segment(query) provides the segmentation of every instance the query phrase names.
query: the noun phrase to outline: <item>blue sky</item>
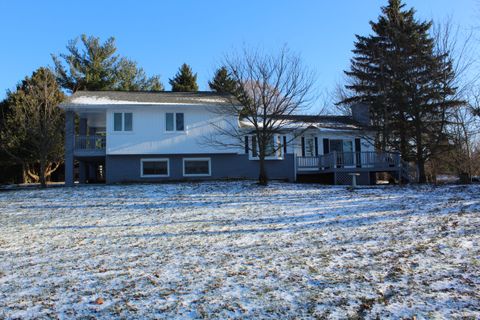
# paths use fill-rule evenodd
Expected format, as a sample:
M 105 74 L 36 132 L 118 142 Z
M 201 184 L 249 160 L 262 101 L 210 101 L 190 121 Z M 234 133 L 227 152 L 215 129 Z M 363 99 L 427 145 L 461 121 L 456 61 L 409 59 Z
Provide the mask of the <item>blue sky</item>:
M 315 70 L 318 76 L 318 88 L 330 89 L 342 80 L 342 70 L 348 68 L 355 34 L 368 34 L 370 30 L 368 22 L 376 19 L 387 0 L 338 0 L 334 1 L 308 0 L 264 0 L 200 1 L 196 0 L 172 1 L 33 1 L 2 0 L 0 4 L 0 31 L 2 42 L 0 53 L 0 97 L 4 97 L 5 90 L 14 88 L 17 82 L 41 65 L 52 65 L 50 54 L 64 52 L 67 41 L 83 33 L 99 36 L 103 39 L 112 36 L 116 37 L 118 53 L 136 61 L 150 74 L 160 74 L 165 87 L 169 91 L 168 79 L 173 77 L 180 65 L 186 61 L 198 75 L 198 82 L 201 90 L 208 90 L 207 83 L 224 54 L 239 48 L 244 44 L 269 50 L 276 50 L 286 43 L 292 51 L 301 54 L 306 65 Z M 480 26 L 480 3 L 476 0 L 406 0 L 407 5 L 415 7 L 419 18 L 442 20 L 449 16 L 465 30 Z

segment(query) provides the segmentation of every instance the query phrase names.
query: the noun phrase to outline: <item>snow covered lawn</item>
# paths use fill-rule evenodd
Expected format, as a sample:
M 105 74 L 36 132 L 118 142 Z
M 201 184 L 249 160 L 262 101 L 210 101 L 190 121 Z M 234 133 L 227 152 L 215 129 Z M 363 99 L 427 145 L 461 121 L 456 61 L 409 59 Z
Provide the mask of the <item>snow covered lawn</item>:
M 415 317 L 420 318 L 480 318 L 480 186 L 412 187 L 381 187 L 357 189 L 353 192 L 341 187 L 274 183 L 266 188 L 257 187 L 250 182 L 114 186 L 93 186 L 0 192 L 0 318 L 203 318 L 375 318 Z

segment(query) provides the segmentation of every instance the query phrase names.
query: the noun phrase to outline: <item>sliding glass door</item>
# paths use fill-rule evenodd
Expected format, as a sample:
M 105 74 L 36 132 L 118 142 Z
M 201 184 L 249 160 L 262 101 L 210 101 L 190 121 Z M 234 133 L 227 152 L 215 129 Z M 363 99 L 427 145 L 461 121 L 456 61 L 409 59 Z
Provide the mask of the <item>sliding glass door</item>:
M 350 140 L 334 139 L 330 139 L 330 152 L 337 152 L 336 160 L 337 166 L 349 166 L 354 165 L 353 142 Z

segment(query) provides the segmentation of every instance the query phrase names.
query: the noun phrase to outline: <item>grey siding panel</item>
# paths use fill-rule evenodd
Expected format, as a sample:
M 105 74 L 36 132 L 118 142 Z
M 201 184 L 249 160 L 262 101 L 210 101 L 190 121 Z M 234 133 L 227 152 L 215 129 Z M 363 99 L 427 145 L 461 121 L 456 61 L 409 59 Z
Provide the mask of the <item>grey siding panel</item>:
M 256 179 L 258 176 L 258 161 L 248 159 L 248 155 L 244 154 L 189 154 L 185 155 L 108 155 L 106 158 L 106 175 L 107 183 L 138 182 L 152 182 L 174 180 L 198 180 L 221 179 Z M 279 179 L 293 181 L 295 180 L 294 163 L 295 159 L 293 154 L 287 154 L 285 160 L 270 160 L 266 161 L 267 173 L 270 179 Z M 161 178 L 142 178 L 140 175 L 140 160 L 146 158 L 166 158 L 170 159 L 170 176 Z M 206 157 L 211 158 L 211 176 L 205 177 L 183 177 L 183 158 L 204 158 Z

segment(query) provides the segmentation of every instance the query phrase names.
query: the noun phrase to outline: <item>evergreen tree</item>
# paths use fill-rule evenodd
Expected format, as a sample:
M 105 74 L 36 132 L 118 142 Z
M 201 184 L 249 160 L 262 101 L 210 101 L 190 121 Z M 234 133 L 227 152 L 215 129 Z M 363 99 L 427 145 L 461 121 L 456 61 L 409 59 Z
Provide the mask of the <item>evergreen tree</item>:
M 8 110 L 5 116 L 0 133 L 0 144 L 4 152 L 18 163 L 23 165 L 25 172 L 36 181 L 40 182 L 42 186 L 46 186 L 46 180 L 51 173 L 57 169 L 63 158 L 63 133 L 64 119 L 63 112 L 58 106 L 65 97 L 56 81 L 54 73 L 49 68 L 40 68 L 33 73 L 31 77 L 27 77 L 19 84 L 14 92 L 8 92 L 7 97 Z
M 17 167 L 15 161 L 6 153 L 4 149 L 4 145 L 0 138 L 0 184 L 5 183 L 17 183 L 22 182 L 15 179 L 16 176 L 18 176 L 17 171 Z M 0 102 L 0 137 L 2 136 L 2 132 L 4 132 L 5 128 L 7 122 L 6 121 L 11 109 L 6 98 Z
M 115 90 L 126 91 L 163 91 L 164 89 L 159 77 L 160 76 L 155 76 L 148 78 L 142 68 L 137 67 L 137 63 L 126 58 L 122 58 L 119 63 L 117 67 L 117 71 L 115 75 L 116 81 L 114 88 Z
M 172 91 L 177 92 L 194 92 L 198 91 L 197 78 L 197 74 L 193 74 L 192 70 L 191 70 L 190 66 L 184 63 L 179 70 L 173 79 L 169 79 L 169 82 L 172 87 Z
M 377 142 L 379 148 L 400 151 L 404 159 L 417 162 L 420 183 L 426 181 L 425 163 L 429 158 L 442 151 L 446 139 L 446 128 L 451 110 L 463 102 L 454 99 L 456 88 L 450 87 L 451 79 L 455 77 L 451 61 L 446 53 L 437 54 L 434 49 L 435 43 L 429 33 L 432 23 L 416 20 L 414 8 L 405 11 L 405 5 L 399 0 L 389 0 L 388 6 L 382 8 L 382 13 L 377 22 L 370 22 L 374 34 L 366 37 L 358 35 L 350 70 L 346 72 L 351 82 L 346 87 L 352 94 L 341 103 L 347 104 L 356 103 L 367 103 L 370 107 L 374 126 L 378 129 Z
M 60 54 L 60 58 L 55 55 L 52 55 L 57 76 L 57 80 L 61 87 L 72 92 L 79 90 L 130 90 L 163 91 L 163 86 L 159 80 L 159 76 L 147 77 L 143 69 L 138 67 L 136 62 L 121 57 L 115 53 L 117 49 L 115 45 L 115 39 L 111 37 L 101 44 L 99 37 L 81 35 L 81 47 L 78 46 L 78 39 L 70 40 L 67 46 L 68 54 Z
M 223 66 L 217 70 L 212 81 L 209 81 L 209 85 L 210 89 L 219 93 L 229 93 L 233 94 L 236 90 L 237 86 L 236 82 L 231 78 L 226 67 L 224 66 Z

